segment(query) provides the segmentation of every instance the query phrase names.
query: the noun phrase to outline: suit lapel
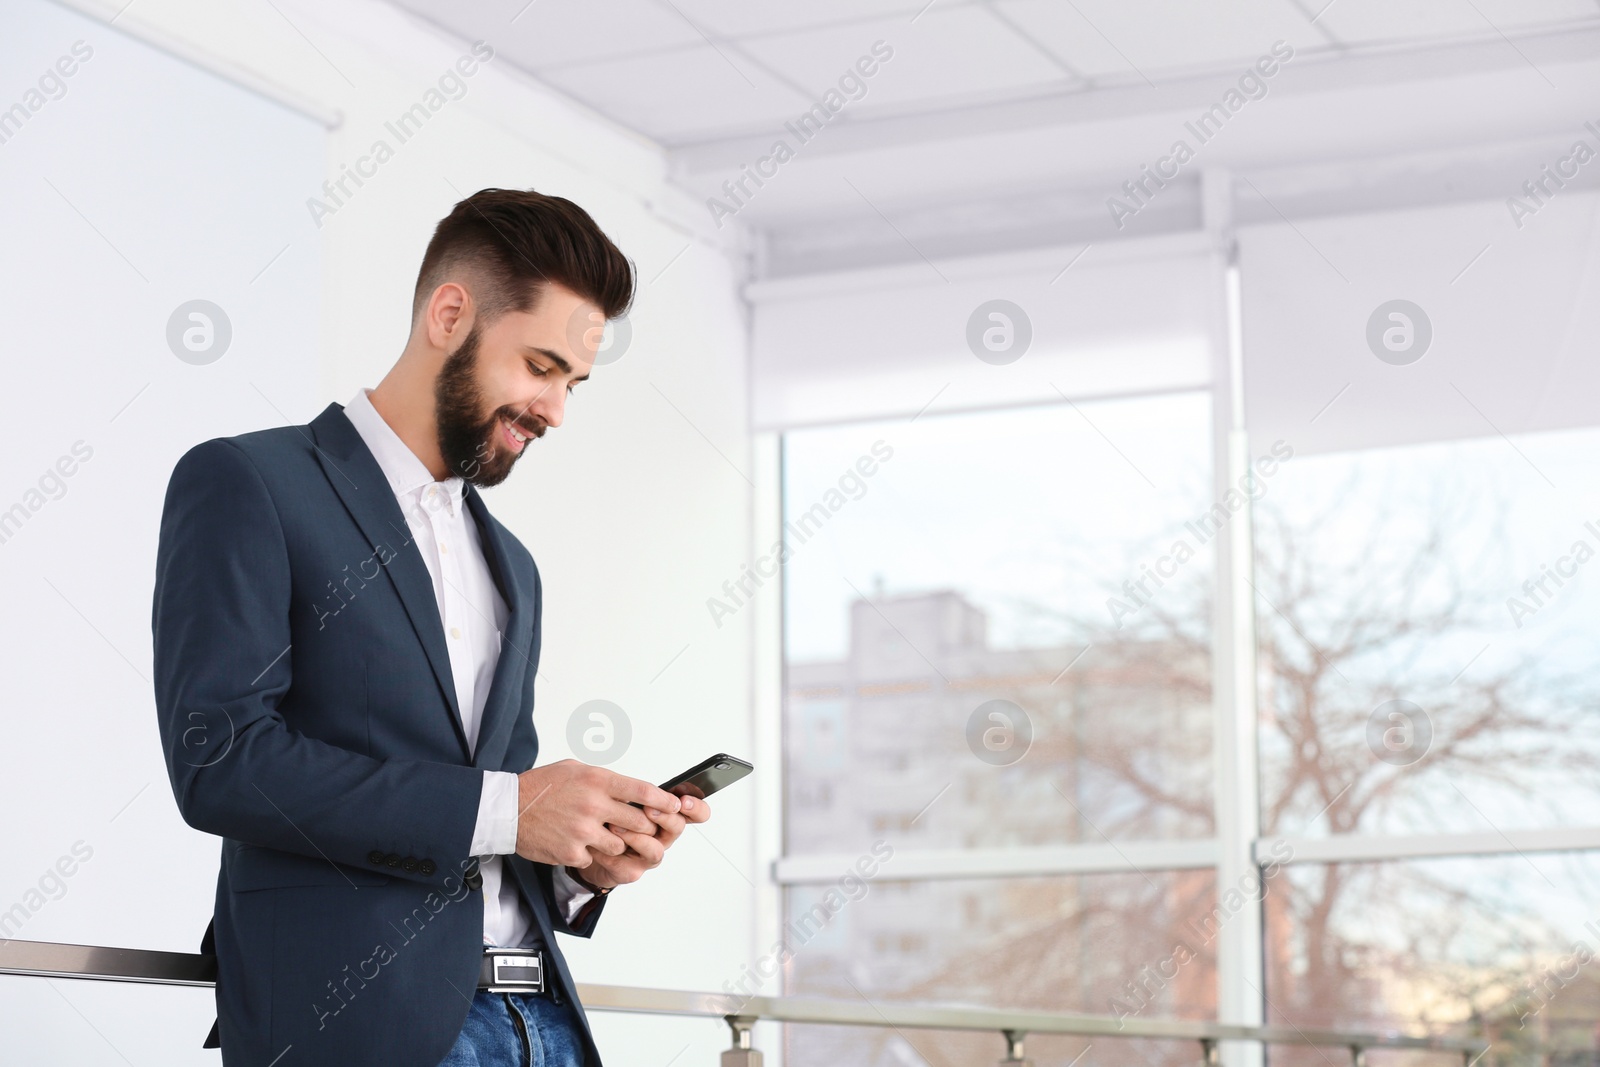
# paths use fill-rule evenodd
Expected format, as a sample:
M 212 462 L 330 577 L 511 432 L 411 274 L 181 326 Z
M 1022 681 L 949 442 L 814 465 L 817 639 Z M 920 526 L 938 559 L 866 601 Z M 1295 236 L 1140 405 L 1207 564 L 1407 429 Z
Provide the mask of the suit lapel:
M 338 403 L 331 403 L 310 425 L 317 442 L 317 459 L 343 503 L 372 546 L 388 563 L 383 567 L 395 587 L 433 671 L 464 760 L 473 758 L 462 725 L 439 609 L 429 573 L 393 491 L 376 460 Z
M 508 609 L 506 626 L 500 637 L 499 651 L 490 691 L 484 706 L 473 765 L 486 769 L 500 769 L 515 723 L 517 703 L 531 652 L 520 635 L 529 629 L 524 617 L 528 607 L 511 565 L 505 532 L 489 513 L 477 490 L 470 483 L 465 486 L 464 502 L 477 524 L 489 568 Z

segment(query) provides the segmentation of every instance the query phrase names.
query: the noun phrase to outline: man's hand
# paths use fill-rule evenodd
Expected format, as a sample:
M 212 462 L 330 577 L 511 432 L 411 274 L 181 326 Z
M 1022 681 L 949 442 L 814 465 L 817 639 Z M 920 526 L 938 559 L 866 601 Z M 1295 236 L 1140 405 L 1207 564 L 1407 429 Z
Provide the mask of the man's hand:
M 627 853 L 629 841 L 618 835 L 629 834 L 636 840 L 653 840 L 658 823 L 633 803 L 678 820 L 679 798 L 649 783 L 569 759 L 519 774 L 519 812 L 516 853 L 524 858 L 553 865 L 587 868 L 598 856 L 619 857 Z
M 710 806 L 705 799 L 685 796 L 681 798 L 681 813 L 646 807 L 646 813 L 655 824 L 655 834 L 648 835 L 625 828 L 616 829 L 616 835 L 629 846 L 623 854 L 609 854 L 591 848 L 585 863 L 570 865 L 575 873 L 591 886 L 602 889 L 636 881 L 646 872 L 661 864 L 666 849 L 676 841 L 688 823 L 705 823 L 710 817 Z

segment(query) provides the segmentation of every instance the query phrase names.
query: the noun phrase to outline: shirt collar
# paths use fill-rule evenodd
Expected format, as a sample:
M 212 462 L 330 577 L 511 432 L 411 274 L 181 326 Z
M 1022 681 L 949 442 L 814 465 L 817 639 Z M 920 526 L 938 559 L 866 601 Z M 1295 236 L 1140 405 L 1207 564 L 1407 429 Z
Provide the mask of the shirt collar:
M 372 405 L 369 397 L 370 389 L 362 386 L 343 410 L 372 453 L 397 496 L 415 493 L 418 500 L 441 498 L 451 517 L 456 516 L 464 491 L 464 480 L 458 476 L 452 476 L 442 481 L 436 480 L 428 469 Z

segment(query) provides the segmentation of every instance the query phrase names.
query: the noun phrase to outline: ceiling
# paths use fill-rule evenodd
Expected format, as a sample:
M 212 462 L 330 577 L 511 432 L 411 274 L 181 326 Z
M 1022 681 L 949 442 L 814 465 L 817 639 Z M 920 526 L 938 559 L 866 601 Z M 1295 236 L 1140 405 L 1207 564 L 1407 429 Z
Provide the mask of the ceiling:
M 754 273 L 768 277 L 1198 227 L 1201 168 L 1230 168 L 1241 222 L 1510 195 L 1565 150 L 1600 109 L 1600 0 L 900 0 L 487 0 L 467 6 L 440 0 L 391 0 L 454 37 L 491 40 L 501 59 L 667 148 L 674 181 L 706 202 L 708 222 L 742 224 L 761 236 Z M 1175 176 L 1117 223 L 1108 200 L 1136 180 L 1181 138 L 1195 151 Z M 1204 141 L 1187 125 L 1240 89 Z M 780 139 L 793 155 L 773 154 Z M 815 107 L 811 128 L 797 125 Z

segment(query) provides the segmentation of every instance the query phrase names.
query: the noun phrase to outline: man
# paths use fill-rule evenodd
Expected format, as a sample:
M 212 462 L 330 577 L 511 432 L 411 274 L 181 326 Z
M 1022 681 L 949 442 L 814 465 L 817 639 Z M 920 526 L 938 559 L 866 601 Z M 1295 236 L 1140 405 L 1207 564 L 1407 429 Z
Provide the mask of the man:
M 707 820 L 708 804 L 569 759 L 539 768 L 532 712 L 541 638 L 542 581 L 530 553 L 488 512 L 476 488 L 499 485 L 531 442 L 561 423 L 567 395 L 590 375 L 603 321 L 624 313 L 634 293 L 633 267 L 579 206 L 530 191 L 486 189 L 464 200 L 438 225 L 420 267 L 407 346 L 378 386 L 328 407 L 310 423 L 209 440 L 186 452 L 171 475 L 161 524 L 153 612 L 156 703 L 171 782 L 185 821 L 224 839 L 213 920 L 201 948 L 216 955 L 218 1021 L 207 1041 L 227 1066 L 600 1064 L 555 932 L 589 937 L 611 889 L 655 867 L 688 824 Z

